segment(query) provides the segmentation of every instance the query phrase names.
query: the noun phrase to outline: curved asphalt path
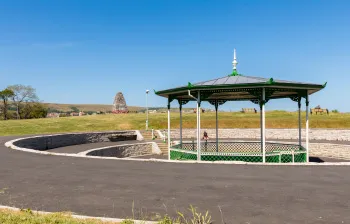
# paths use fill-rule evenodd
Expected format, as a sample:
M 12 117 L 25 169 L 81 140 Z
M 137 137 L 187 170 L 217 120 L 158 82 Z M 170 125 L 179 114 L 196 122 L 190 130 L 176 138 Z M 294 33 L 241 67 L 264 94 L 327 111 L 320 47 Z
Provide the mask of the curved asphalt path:
M 151 216 L 156 213 L 175 215 L 177 210 L 183 211 L 191 204 L 199 207 L 201 211 L 209 210 L 217 224 L 221 222 L 221 217 L 228 223 L 350 223 L 350 196 L 349 192 L 350 180 L 350 167 L 342 166 L 273 166 L 239 165 L 183 164 L 107 160 L 44 155 L 35 154 L 8 149 L 4 146 L 5 142 L 16 137 L 0 137 L 0 204 L 4 205 L 48 211 L 70 211 L 80 214 L 94 216 L 104 216 L 121 218 L 132 217 L 132 208 L 134 203 L 135 218 L 139 218 L 137 214 L 142 211 L 142 217 Z M 219 207 L 224 215 L 220 214 Z

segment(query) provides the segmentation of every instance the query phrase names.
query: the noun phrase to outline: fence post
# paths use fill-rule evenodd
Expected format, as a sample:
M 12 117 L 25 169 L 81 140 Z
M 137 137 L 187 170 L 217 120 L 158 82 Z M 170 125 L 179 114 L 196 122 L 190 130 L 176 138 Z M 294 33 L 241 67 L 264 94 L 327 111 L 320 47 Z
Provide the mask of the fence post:
M 154 140 L 154 129 L 152 127 L 152 140 Z
M 281 163 L 281 152 L 279 152 L 279 163 Z
M 292 150 L 292 163 L 294 163 L 294 150 Z

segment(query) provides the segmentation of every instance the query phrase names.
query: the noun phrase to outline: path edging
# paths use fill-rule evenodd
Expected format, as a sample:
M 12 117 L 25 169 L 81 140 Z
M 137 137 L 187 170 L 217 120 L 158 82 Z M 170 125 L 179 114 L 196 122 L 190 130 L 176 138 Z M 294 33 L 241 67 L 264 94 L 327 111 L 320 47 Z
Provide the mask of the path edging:
M 229 164 L 234 165 L 252 165 L 275 166 L 350 166 L 350 162 L 333 162 L 315 163 L 311 162 L 307 163 L 256 163 L 236 161 L 201 161 L 185 160 L 187 161 L 181 160 L 176 160 L 150 159 L 146 159 L 124 158 L 108 157 L 90 156 L 79 154 L 60 153 L 52 152 L 40 151 L 32 149 L 19 147 L 14 145 L 13 143 L 20 140 L 31 138 L 36 138 L 42 136 L 31 136 L 33 137 L 28 137 L 11 140 L 5 143 L 5 146 L 12 149 L 21 151 L 28 152 L 45 155 L 52 155 L 82 158 L 106 159 L 111 160 L 129 161 L 150 162 L 176 163 L 198 164 L 196 163 L 203 164 L 215 164 L 220 165 L 224 164 L 229 165 Z

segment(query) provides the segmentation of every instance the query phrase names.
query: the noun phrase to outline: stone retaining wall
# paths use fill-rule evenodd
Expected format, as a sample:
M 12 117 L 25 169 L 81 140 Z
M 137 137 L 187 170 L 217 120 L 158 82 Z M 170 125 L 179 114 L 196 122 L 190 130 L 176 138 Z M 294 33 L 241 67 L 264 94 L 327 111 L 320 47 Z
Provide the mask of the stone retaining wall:
M 323 157 L 327 157 L 341 159 L 350 160 L 350 145 L 336 144 L 332 144 L 326 143 L 328 144 L 322 143 L 311 143 L 309 147 L 310 149 L 310 153 L 309 151 L 310 156 Z
M 14 142 L 14 145 L 22 148 L 26 148 L 43 151 L 45 150 L 62 147 L 89 143 L 104 142 L 109 142 L 110 140 L 109 138 L 112 136 L 120 135 L 122 140 L 136 140 L 137 136 L 135 131 L 114 131 L 110 132 L 105 132 L 83 133 L 61 134 L 57 135 L 53 135 L 41 136 L 23 139 Z
M 152 154 L 152 143 L 148 143 L 146 144 L 134 144 L 109 147 L 107 147 L 88 152 L 86 155 L 91 156 L 112 157 L 122 158 L 129 157 L 139 156 Z
M 350 141 L 350 129 L 346 129 L 342 130 L 338 129 L 309 129 L 309 140 L 318 140 L 341 141 Z M 241 138 L 258 139 L 260 138 L 260 129 L 219 129 L 219 138 L 226 138 L 237 139 Z M 266 138 L 271 139 L 298 139 L 298 129 L 266 129 Z M 196 129 L 183 129 L 183 138 L 196 138 Z M 203 136 L 203 132 L 207 131 L 209 138 L 215 138 L 215 129 L 204 129 L 204 127 L 201 131 L 201 136 Z M 179 139 L 179 129 L 172 129 L 171 132 L 171 138 Z M 305 131 L 306 130 L 302 129 L 302 138 L 305 139 Z

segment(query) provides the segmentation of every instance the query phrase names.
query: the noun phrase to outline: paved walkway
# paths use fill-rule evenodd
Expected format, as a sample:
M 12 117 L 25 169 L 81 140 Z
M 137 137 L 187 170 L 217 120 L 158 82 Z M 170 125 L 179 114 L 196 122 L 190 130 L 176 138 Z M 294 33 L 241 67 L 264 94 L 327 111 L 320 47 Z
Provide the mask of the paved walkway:
M 34 154 L 10 149 L 3 146 L 5 142 L 16 137 L 0 137 L 0 204 L 19 207 L 50 211 L 70 211 L 80 214 L 123 218 L 132 216 L 132 204 L 136 213 L 140 211 L 150 215 L 156 213 L 175 215 L 177 210 L 182 211 L 191 204 L 199 207 L 202 211 L 207 210 L 211 212 L 216 223 L 221 223 L 220 206 L 226 223 L 350 223 L 350 198 L 349 194 L 350 178 L 349 167 L 341 166 L 273 166 L 186 164 L 143 162 L 91 159 Z

